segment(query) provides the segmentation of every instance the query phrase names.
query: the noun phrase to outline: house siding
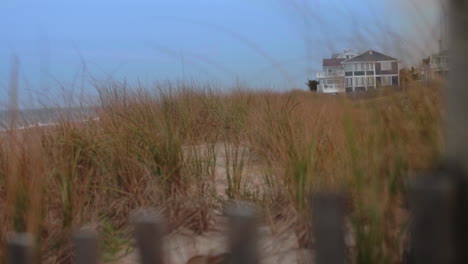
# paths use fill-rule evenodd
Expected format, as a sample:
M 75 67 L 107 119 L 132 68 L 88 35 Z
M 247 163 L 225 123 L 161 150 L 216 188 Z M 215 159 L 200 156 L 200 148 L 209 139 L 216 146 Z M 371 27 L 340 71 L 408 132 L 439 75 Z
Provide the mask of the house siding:
M 343 66 L 324 66 L 323 69 L 325 72 L 330 71 L 334 71 L 343 70 Z
M 398 63 L 396 62 L 392 62 L 392 70 L 389 70 L 385 71 L 381 70 L 381 63 L 375 63 L 375 71 L 376 75 L 389 75 L 398 74 Z

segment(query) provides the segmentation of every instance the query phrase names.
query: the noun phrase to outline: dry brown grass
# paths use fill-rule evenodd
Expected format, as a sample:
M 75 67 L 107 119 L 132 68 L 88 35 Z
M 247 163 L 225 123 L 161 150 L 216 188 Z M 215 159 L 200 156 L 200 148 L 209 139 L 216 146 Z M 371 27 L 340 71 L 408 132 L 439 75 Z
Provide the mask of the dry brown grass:
M 101 230 L 111 229 L 108 240 L 116 242 L 106 250 L 119 250 L 126 240 L 112 235 L 125 233 L 128 215 L 131 210 L 143 206 L 160 207 L 171 222 L 170 229 L 185 226 L 199 233 L 208 228 L 213 209 L 222 207 L 226 201 L 216 194 L 214 181 L 217 158 L 214 148 L 220 142 L 230 146 L 227 162 L 229 189 L 228 198 L 253 200 L 265 209 L 267 222 L 294 221 L 302 245 L 310 244 L 305 231 L 308 215 L 307 197 L 311 191 L 326 188 L 336 188 L 350 193 L 351 218 L 359 245 L 356 252 L 360 263 L 394 263 L 400 254 L 405 232 L 404 184 L 410 171 L 431 168 L 438 159 L 442 148 L 441 131 L 441 92 L 439 88 L 413 86 L 403 92 L 392 92 L 365 99 L 351 99 L 344 96 L 329 96 L 297 91 L 282 93 L 239 90 L 227 93 L 194 87 L 175 87 L 163 90 L 129 90 L 119 87 L 101 88 L 101 104 L 96 113 L 99 119 L 78 123 L 63 119 L 56 126 L 1 133 L 0 149 L 0 212 L 0 231 L 3 240 L 8 231 L 28 231 L 37 235 L 41 258 L 44 263 L 62 263 L 70 260 L 68 235 L 73 228 L 88 225 Z M 261 176 L 265 183 L 261 195 L 255 195 L 243 185 L 246 151 L 254 163 L 262 168 Z

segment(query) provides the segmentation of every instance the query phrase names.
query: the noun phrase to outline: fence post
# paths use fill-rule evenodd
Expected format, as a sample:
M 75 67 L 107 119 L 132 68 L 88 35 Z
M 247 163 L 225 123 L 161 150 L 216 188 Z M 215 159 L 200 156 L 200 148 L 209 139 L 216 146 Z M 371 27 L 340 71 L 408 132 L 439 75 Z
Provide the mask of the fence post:
M 74 250 L 75 264 L 97 264 L 99 259 L 97 235 L 95 231 L 89 230 L 78 230 L 73 235 Z
M 229 231 L 228 235 L 230 252 L 229 263 L 232 264 L 257 264 L 259 260 L 258 254 L 257 227 L 259 219 L 258 213 L 255 207 L 245 204 L 239 204 L 228 208 L 227 213 L 229 220 Z
M 8 253 L 7 263 L 14 264 L 30 264 L 34 263 L 34 240 L 31 234 L 25 233 L 14 233 L 7 241 L 7 255 Z
M 133 222 L 134 228 L 134 233 L 139 250 L 140 260 L 142 264 L 163 264 L 162 247 L 163 225 L 163 221 L 162 217 L 158 211 L 154 209 L 140 209 L 133 213 L 131 221 Z
M 345 264 L 344 225 L 344 217 L 343 198 L 339 193 L 329 192 L 321 192 L 313 195 L 312 199 L 313 221 L 313 228 L 315 240 L 316 262 L 318 264 Z
M 468 2 L 465 0 L 450 0 L 450 38 L 449 64 L 450 68 L 449 79 L 449 86 L 447 92 L 447 128 L 446 132 L 447 150 L 447 155 L 450 160 L 457 161 L 462 165 L 465 172 L 468 172 L 468 123 L 466 118 L 468 115 L 468 104 L 466 103 L 468 99 L 468 40 Z
M 446 264 L 455 263 L 456 259 L 455 242 L 455 232 L 456 196 L 454 183 L 451 177 L 434 173 L 430 175 L 422 175 L 415 178 L 410 184 L 409 203 L 412 220 L 412 227 L 409 262 L 417 264 L 446 263 Z
M 449 85 L 447 91 L 447 109 L 446 122 L 447 126 L 446 133 L 447 149 L 446 158 L 452 163 L 461 168 L 459 176 L 458 189 L 459 193 L 457 223 L 456 229 L 457 241 L 457 253 L 458 263 L 466 263 L 468 260 L 468 229 L 467 225 L 468 217 L 468 126 L 467 118 L 468 114 L 468 41 L 468 2 L 465 0 L 449 0 L 450 41 L 449 46 Z

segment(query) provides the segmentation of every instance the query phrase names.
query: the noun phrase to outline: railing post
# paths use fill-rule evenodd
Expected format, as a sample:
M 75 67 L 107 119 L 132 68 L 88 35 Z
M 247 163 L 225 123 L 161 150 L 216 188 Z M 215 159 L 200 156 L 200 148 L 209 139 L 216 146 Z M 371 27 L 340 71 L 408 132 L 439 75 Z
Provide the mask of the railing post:
M 230 207 L 227 211 L 227 215 L 229 216 L 229 231 L 228 235 L 230 252 L 229 263 L 232 264 L 257 264 L 259 260 L 258 254 L 257 227 L 259 219 L 258 213 L 255 207 L 244 204 Z
M 97 236 L 95 231 L 89 230 L 79 230 L 73 234 L 74 251 L 75 263 L 78 264 L 98 264 L 99 254 Z
M 163 264 L 162 248 L 163 226 L 163 221 L 162 217 L 158 211 L 153 209 L 140 209 L 132 214 L 132 220 L 134 227 L 134 233 L 139 250 L 140 260 L 142 264 Z
M 332 192 L 323 192 L 314 194 L 312 198 L 313 220 L 313 227 L 315 242 L 316 264 L 344 264 L 346 261 L 345 255 L 344 232 L 344 216 L 343 199 L 340 194 Z
M 7 241 L 7 252 L 8 256 L 7 259 L 7 263 L 12 264 L 30 264 L 34 263 L 34 240 L 31 234 L 25 233 L 16 233 L 11 235 L 11 236 Z
M 455 216 L 457 207 L 456 194 L 454 183 L 451 177 L 434 173 L 431 175 L 425 175 L 417 177 L 410 183 L 409 203 L 412 220 L 412 229 L 410 247 L 409 263 L 419 264 L 444 263 L 446 264 L 455 263 L 456 259 L 455 234 Z

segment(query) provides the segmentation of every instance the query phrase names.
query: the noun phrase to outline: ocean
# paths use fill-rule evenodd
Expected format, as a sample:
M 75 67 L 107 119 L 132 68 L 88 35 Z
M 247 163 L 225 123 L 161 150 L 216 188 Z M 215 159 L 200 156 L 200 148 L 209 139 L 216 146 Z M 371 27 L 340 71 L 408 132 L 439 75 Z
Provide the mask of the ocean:
M 81 108 L 83 107 L 78 107 L 74 108 L 47 108 L 33 109 L 19 110 L 17 117 L 17 127 L 20 128 L 37 125 L 49 125 L 53 124 L 57 122 L 61 119 L 65 119 L 73 121 L 79 121 L 88 118 L 93 118 L 95 115 L 95 108 L 89 107 Z M 10 128 L 12 121 L 12 113 L 7 110 L 0 110 L 0 130 L 4 130 Z

